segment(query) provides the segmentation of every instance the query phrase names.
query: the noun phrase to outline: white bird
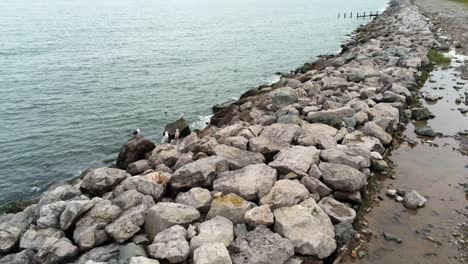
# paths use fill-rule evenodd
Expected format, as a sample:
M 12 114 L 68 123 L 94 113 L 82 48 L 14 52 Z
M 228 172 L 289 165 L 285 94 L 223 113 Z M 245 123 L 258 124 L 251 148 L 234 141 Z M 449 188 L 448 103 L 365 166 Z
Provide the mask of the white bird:
M 169 134 L 166 130 L 164 133 L 164 135 L 161 140 L 161 144 L 164 144 L 169 142 Z
M 179 129 L 176 129 L 175 136 L 174 137 L 176 140 L 179 139 L 180 135 L 180 133 Z
M 140 135 L 140 129 L 139 128 L 137 129 L 134 131 L 133 131 L 131 135 L 134 136 L 138 135 L 139 133 Z

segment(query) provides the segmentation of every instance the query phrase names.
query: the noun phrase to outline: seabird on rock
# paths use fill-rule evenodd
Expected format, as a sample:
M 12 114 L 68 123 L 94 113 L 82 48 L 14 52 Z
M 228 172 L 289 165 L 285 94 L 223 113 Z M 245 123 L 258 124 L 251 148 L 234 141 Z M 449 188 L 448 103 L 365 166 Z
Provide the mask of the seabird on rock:
M 139 128 L 137 129 L 134 131 L 133 131 L 131 135 L 134 136 L 138 136 L 136 135 L 140 134 L 140 129 Z
M 164 133 L 164 135 L 161 140 L 161 144 L 164 144 L 169 142 L 169 134 L 166 130 Z
M 177 138 L 178 140 L 180 136 L 180 132 L 179 129 L 176 129 L 174 138 L 177 140 Z

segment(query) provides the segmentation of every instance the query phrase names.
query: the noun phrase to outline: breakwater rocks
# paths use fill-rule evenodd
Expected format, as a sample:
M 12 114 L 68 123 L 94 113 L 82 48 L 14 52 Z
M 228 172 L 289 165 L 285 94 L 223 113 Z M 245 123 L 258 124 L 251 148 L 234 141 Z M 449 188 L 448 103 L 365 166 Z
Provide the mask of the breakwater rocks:
M 37 203 L 16 214 L 8 214 L 0 217 L 0 263 L 88 263 L 204 263 L 328 263 L 354 234 L 351 223 L 355 220 L 364 189 L 373 173 L 388 167 L 381 156 L 392 143 L 392 134 L 398 127 L 402 118 L 412 114 L 407 107 L 411 97 L 417 90 L 416 82 L 420 77 L 422 68 L 430 63 L 426 55 L 435 43 L 428 21 L 407 1 L 395 1 L 384 14 L 359 30 L 340 55 L 323 58 L 283 78 L 276 84 L 245 93 L 240 100 L 218 111 L 212 119 L 211 125 L 171 144 L 154 145 L 139 138 L 128 143 L 121 151 L 118 168 L 99 168 L 90 171 L 72 184 L 55 187 L 44 193 Z

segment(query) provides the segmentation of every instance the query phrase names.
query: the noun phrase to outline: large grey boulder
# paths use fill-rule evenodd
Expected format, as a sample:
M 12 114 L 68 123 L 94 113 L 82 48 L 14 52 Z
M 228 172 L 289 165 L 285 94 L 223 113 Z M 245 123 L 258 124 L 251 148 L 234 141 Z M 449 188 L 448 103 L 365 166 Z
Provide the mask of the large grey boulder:
M 329 126 L 325 124 L 314 124 L 302 123 L 302 131 L 297 140 L 297 144 L 305 146 L 314 146 L 320 149 L 325 149 L 330 148 L 336 146 L 336 142 L 335 137 L 338 131 L 336 128 Z
M 0 258 L 0 264 L 36 264 L 34 261 L 35 251 L 31 250 L 32 249 L 27 249 L 15 254 L 10 254 Z
M 130 262 L 131 259 L 135 257 L 147 257 L 147 255 L 144 247 L 140 245 L 138 245 L 132 242 L 130 242 L 120 248 L 118 260 L 124 262 L 122 261 Z
M 366 135 L 379 139 L 382 144 L 382 145 L 386 146 L 387 145 L 391 142 L 392 138 L 393 137 L 389 134 L 381 127 L 375 123 L 371 121 L 367 121 L 369 122 L 366 122 L 361 131 Z
M 324 110 L 316 112 L 312 112 L 308 113 L 307 118 L 307 120 L 311 123 L 322 123 L 334 127 L 338 129 L 341 128 L 343 121 L 344 118 L 351 117 L 355 114 L 355 110 L 351 108 L 347 107 L 343 107 L 341 108 L 326 110 Z
M 269 205 L 273 209 L 287 206 L 291 206 L 299 203 L 303 201 L 309 197 L 309 193 L 305 186 L 300 183 L 299 181 L 295 180 L 284 179 L 276 182 L 275 184 L 268 194 L 262 198 L 261 197 L 260 204 L 263 205 Z
M 214 199 L 212 203 L 209 211 L 205 219 L 211 219 L 217 216 L 222 216 L 228 219 L 235 224 L 242 224 L 246 222 L 244 217 L 246 212 L 255 206 L 255 204 L 251 202 L 245 200 L 241 197 L 233 193 L 230 193 Z
M 39 217 L 37 220 L 37 225 L 41 228 L 54 228 L 59 229 L 60 227 L 60 216 L 65 209 L 67 202 L 65 201 L 58 201 L 53 203 L 45 205 L 41 207 Z
M 265 126 L 258 137 L 251 138 L 249 141 L 249 150 L 254 152 L 258 152 L 263 154 L 268 155 L 275 153 L 291 144 L 296 137 L 300 134 L 301 129 L 298 125 L 292 124 L 284 124 L 277 123 L 267 126 Z
M 134 162 L 128 165 L 127 170 L 126 168 L 127 173 L 131 174 L 132 175 L 137 175 L 142 173 L 150 169 L 151 169 L 151 167 L 149 161 L 145 159 L 143 159 Z
M 142 201 L 142 203 L 131 208 L 125 211 L 116 219 L 109 225 L 105 229 L 106 231 L 116 242 L 121 243 L 129 239 L 140 230 L 145 221 L 147 211 L 154 203 L 151 197 L 147 196 L 146 195 L 146 199 Z
M 219 173 L 226 171 L 229 169 L 227 160 L 224 158 L 216 156 L 212 156 L 210 157 L 204 158 L 185 165 L 178 169 L 172 176 L 170 184 L 176 190 L 186 190 L 195 187 L 210 187 L 213 181 Z
M 174 225 L 160 232 L 155 236 L 154 241 L 149 247 L 148 245 L 148 251 L 150 256 L 159 259 L 166 260 L 170 263 L 178 263 L 182 262 L 186 260 L 190 252 L 190 248 L 188 243 L 186 239 L 187 233 L 184 227 L 178 225 Z
M 186 238 L 187 236 L 187 230 L 179 225 L 174 225 L 162 231 L 155 236 L 153 244 L 149 245 L 148 248 L 149 255 L 152 257 L 169 261 L 169 263 L 177 263 L 182 262 L 186 260 L 190 252 L 190 248 Z
M 123 212 L 118 206 L 112 205 L 111 201 L 98 198 L 94 198 L 94 206 L 81 218 L 77 221 L 75 230 L 73 234 L 73 239 L 80 249 L 85 250 L 101 245 L 108 241 L 109 237 L 106 231 L 104 230 L 106 226 L 113 222 Z
M 257 226 L 260 225 L 269 226 L 273 224 L 274 222 L 274 217 L 268 205 L 263 205 L 261 206 L 255 207 L 250 210 L 246 212 L 245 217 L 247 226 L 251 229 L 253 229 Z
M 180 157 L 182 153 L 179 147 L 178 146 L 167 143 L 166 144 L 160 145 L 155 148 L 152 152 L 151 156 L 149 157 L 149 161 L 152 166 L 157 166 L 161 164 L 163 164 L 169 167 L 170 167 L 174 166 Z
M 206 243 L 201 246 L 194 251 L 193 263 L 196 264 L 232 264 L 231 259 L 228 251 L 223 243 Z
M 336 224 L 344 222 L 348 222 L 352 223 L 354 220 L 356 216 L 356 212 L 351 208 L 340 202 L 336 200 L 331 197 L 325 197 L 320 200 L 318 204 L 323 210 L 330 218 L 334 224 Z
M 83 191 L 93 195 L 100 196 L 107 192 L 112 190 L 115 186 L 127 178 L 129 175 L 123 170 L 112 168 L 98 168 L 92 170 L 85 175 L 81 183 L 81 188 Z
M 220 143 L 238 148 L 242 150 L 247 150 L 248 139 L 243 136 L 233 136 L 235 137 L 230 137 L 220 140 Z
M 207 212 L 210 206 L 213 199 L 209 190 L 198 187 L 195 187 L 184 193 L 179 193 L 176 198 L 175 202 L 178 203 L 194 207 L 201 212 Z
M 54 237 L 59 239 L 65 236 L 64 232 L 60 230 L 51 228 L 43 229 L 38 229 L 35 225 L 31 225 L 31 227 L 25 232 L 21 238 L 19 246 L 22 249 L 31 249 L 37 251 L 41 246 L 44 242 L 44 241 L 50 237 Z
M 113 204 L 118 206 L 124 211 L 128 209 L 132 208 L 142 203 L 144 199 L 148 199 L 149 198 L 145 198 L 145 195 L 135 190 L 128 190 L 116 196 L 112 201 Z
M 280 109 L 284 107 L 292 104 L 296 102 L 297 102 L 298 98 L 296 93 L 295 90 L 289 87 L 281 87 L 269 93 L 272 98 L 273 107 L 276 109 Z
M 174 225 L 187 225 L 200 218 L 200 214 L 195 207 L 176 203 L 160 202 L 154 206 L 149 209 L 146 217 L 145 226 L 145 231 L 149 240 L 152 241 L 157 234 L 163 230 L 168 228 Z
M 230 245 L 234 239 L 234 226 L 230 220 L 222 216 L 216 216 L 209 220 L 202 223 L 198 226 L 198 235 L 192 238 L 190 242 L 190 247 L 192 252 L 202 245 L 206 243 L 221 243 L 226 247 Z
M 162 198 L 171 179 L 171 175 L 167 173 L 159 172 L 151 172 L 151 173 L 139 176 L 130 177 L 121 182 L 114 190 L 114 196 L 118 196 L 126 191 L 133 190 L 137 191 L 142 194 L 152 196 L 155 201 L 158 201 Z
M 368 150 L 371 152 L 377 152 L 381 154 L 385 151 L 385 149 L 381 143 L 380 140 L 374 137 L 369 136 L 365 135 L 360 131 L 354 131 L 356 132 L 346 134 L 342 142 L 342 144 L 347 146 L 350 147 L 360 147 Z
M 113 243 L 114 244 L 105 245 L 107 246 L 96 247 L 82 254 L 76 263 L 77 264 L 86 264 L 88 260 L 89 261 L 102 262 L 106 263 L 110 260 L 118 257 L 120 250 L 120 245 Z
M 71 226 L 75 224 L 76 222 L 80 217 L 94 206 L 94 200 L 87 199 L 84 199 L 80 200 L 74 200 L 67 202 L 67 203 L 63 211 L 60 215 L 59 221 L 60 227 L 60 229 L 64 230 L 68 230 Z
M 236 147 L 229 146 L 221 144 L 214 148 L 215 155 L 225 158 L 227 160 L 229 168 L 234 170 L 239 169 L 251 164 L 264 163 L 264 157 L 262 154 L 254 152 L 243 150 Z
M 300 181 L 307 189 L 310 193 L 314 194 L 314 193 L 319 195 L 321 197 L 328 196 L 334 191 L 331 189 L 321 181 L 314 177 L 306 176 L 307 177 L 303 177 Z
M 81 194 L 80 190 L 70 185 L 66 184 L 67 185 L 61 185 L 50 189 L 43 194 L 42 195 L 37 205 L 36 209 L 36 213 L 39 214 L 40 208 L 45 205 L 58 201 L 65 201 L 81 195 Z
M 253 263 L 260 264 L 284 264 L 294 253 L 294 248 L 292 243 L 287 239 L 282 237 L 278 234 L 274 233 L 264 226 L 260 225 L 253 230 L 244 235 L 237 238 L 233 244 L 229 247 L 232 263 L 237 264 Z
M 359 171 L 351 167 L 345 165 L 337 164 L 323 162 L 319 164 L 319 168 L 322 173 L 322 179 L 325 184 L 335 190 L 350 192 L 355 192 L 366 186 L 367 180 L 365 175 Z
M 318 164 L 320 151 L 313 146 L 308 147 L 302 146 L 289 146 L 291 147 L 282 150 L 274 157 L 274 161 L 270 162 L 268 165 L 276 169 L 280 174 L 285 175 L 291 172 L 295 173 L 301 177 L 306 176 L 309 169 L 312 164 Z
M 33 212 L 29 212 L 30 210 L 26 209 L 25 211 L 14 214 L 8 214 L 0 217 L 0 253 L 7 254 L 15 248 L 19 242 L 22 235 L 27 230 L 34 219 Z
M 366 111 L 369 116 L 370 120 L 385 119 L 389 120 L 388 125 L 388 126 L 384 128 L 385 130 L 388 128 L 393 130 L 397 128 L 399 122 L 400 114 L 399 110 L 392 105 L 393 104 L 385 103 L 380 103 L 378 104 L 377 104 L 371 108 L 366 110 Z
M 274 215 L 276 220 L 274 227 L 275 232 L 280 234 L 284 237 L 289 239 L 293 244 L 296 252 L 305 255 L 311 255 L 322 259 L 328 257 L 336 248 L 334 229 L 332 224 L 329 218 L 315 202 L 313 199 L 308 199 L 300 205 L 295 205 L 291 207 L 283 207 L 274 211 Z
M 267 194 L 277 179 L 277 174 L 276 170 L 264 164 L 253 164 L 238 170 L 224 172 L 219 174 L 216 180 L 214 180 L 213 186 L 213 190 L 219 191 L 225 194 L 234 193 L 247 200 L 256 201 Z
M 342 148 L 333 148 L 324 150 L 320 152 L 320 158 L 324 161 L 331 163 L 347 165 L 359 170 L 365 168 L 369 167 L 371 165 L 370 158 L 370 151 L 366 149 L 355 147 L 346 148 L 340 147 Z
M 48 237 L 43 243 L 39 249 L 34 259 L 36 262 L 44 264 L 59 264 L 66 263 L 73 260 L 77 257 L 79 251 L 78 247 L 74 246 L 72 242 L 68 239 L 64 237 L 60 238 L 52 237 Z

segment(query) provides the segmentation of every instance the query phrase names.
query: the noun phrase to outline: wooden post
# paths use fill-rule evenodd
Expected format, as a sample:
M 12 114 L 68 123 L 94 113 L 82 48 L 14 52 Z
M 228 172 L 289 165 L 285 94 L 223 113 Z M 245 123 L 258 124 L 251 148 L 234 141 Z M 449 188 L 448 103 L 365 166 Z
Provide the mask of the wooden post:
M 338 13 L 338 18 L 340 18 L 340 13 Z
M 372 17 L 372 12 L 371 10 L 369 17 Z
M 367 17 L 366 16 L 366 13 L 364 12 L 363 18 Z
M 353 13 L 351 11 L 350 18 L 352 18 Z
M 344 13 L 344 18 L 346 18 L 346 13 Z
M 359 18 L 359 12 L 357 12 L 357 18 Z

